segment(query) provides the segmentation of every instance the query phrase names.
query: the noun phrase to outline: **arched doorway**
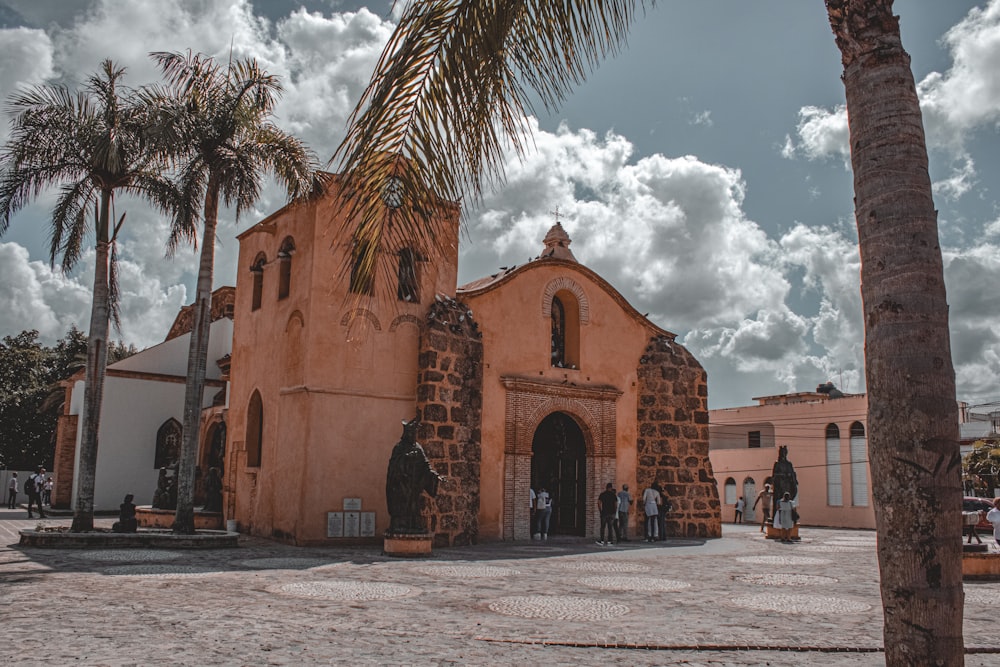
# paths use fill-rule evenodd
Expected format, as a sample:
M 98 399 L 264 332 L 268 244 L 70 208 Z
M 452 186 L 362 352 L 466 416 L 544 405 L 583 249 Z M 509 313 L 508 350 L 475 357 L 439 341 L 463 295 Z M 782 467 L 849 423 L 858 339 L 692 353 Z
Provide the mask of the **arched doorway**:
M 552 496 L 552 514 L 550 522 L 550 534 L 586 535 L 586 449 L 584 435 L 578 424 L 566 413 L 554 412 L 541 421 L 532 439 L 531 486 L 536 490 L 544 487 Z

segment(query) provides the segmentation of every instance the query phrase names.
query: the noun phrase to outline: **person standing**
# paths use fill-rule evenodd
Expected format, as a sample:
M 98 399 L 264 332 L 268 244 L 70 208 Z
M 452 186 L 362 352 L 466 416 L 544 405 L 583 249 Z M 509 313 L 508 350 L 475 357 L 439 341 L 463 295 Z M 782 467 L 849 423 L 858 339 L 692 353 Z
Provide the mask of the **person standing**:
M 659 486 L 655 483 L 643 491 L 642 500 L 644 512 L 646 516 L 645 529 L 645 538 L 646 542 L 653 542 L 657 536 L 657 524 L 658 506 L 660 502 L 660 494 L 658 490 L 652 487 Z
M 15 509 L 16 505 L 18 478 L 17 472 L 13 472 L 12 478 L 10 479 L 8 487 L 8 509 Z
M 778 504 L 778 522 L 780 526 L 782 543 L 791 543 L 791 530 L 794 525 L 793 508 L 791 497 L 789 492 L 785 492 Z
M 542 540 L 547 540 L 547 536 L 549 528 L 549 523 L 551 516 L 551 498 L 544 485 L 536 495 L 536 514 L 538 517 L 538 530 Z
M 987 512 L 985 519 L 993 525 L 994 537 L 997 547 L 1000 548 L 1000 498 L 996 498 L 994 501 L 994 507 Z
M 51 508 L 51 495 L 54 484 L 50 474 L 46 479 L 43 488 L 43 503 Z
M 536 517 L 536 509 L 537 495 L 533 488 L 529 487 L 529 534 L 532 539 L 535 539 Z
M 666 533 L 666 522 L 667 514 L 671 511 L 672 506 L 668 495 L 658 482 L 654 482 L 652 486 L 660 495 L 660 500 L 657 518 L 658 541 L 665 541 L 667 536 Z
M 737 501 L 735 505 L 735 510 L 734 523 L 741 524 L 743 521 L 743 512 L 745 505 L 744 497 L 740 496 Z
M 28 498 L 28 518 L 33 518 L 32 511 L 32 503 L 36 504 L 40 518 L 46 518 L 42 504 L 42 494 L 45 478 L 45 469 L 39 466 L 38 471 L 35 475 L 31 475 L 26 483 L 26 490 Z
M 630 541 L 627 536 L 628 528 L 629 509 L 633 501 L 628 489 L 628 484 L 623 484 L 622 489 L 618 494 L 618 522 L 620 541 L 626 542 Z
M 620 535 L 615 535 L 618 506 L 618 497 L 612 483 L 606 483 L 605 491 L 598 496 L 598 506 L 600 517 L 600 538 L 599 542 L 605 546 L 616 537 L 620 540 Z
M 759 503 L 762 507 L 761 515 L 762 517 L 760 532 L 765 532 L 765 526 L 769 523 L 772 500 L 771 488 L 770 484 L 765 484 L 763 489 L 758 494 L 752 509 L 756 510 Z

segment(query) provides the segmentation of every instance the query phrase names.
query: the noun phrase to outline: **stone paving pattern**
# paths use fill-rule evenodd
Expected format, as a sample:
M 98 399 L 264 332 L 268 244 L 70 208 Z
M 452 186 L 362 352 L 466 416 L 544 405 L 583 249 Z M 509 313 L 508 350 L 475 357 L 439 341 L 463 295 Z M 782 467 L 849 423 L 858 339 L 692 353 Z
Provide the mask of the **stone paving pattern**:
M 763 539 L 755 526 L 725 526 L 720 540 L 674 539 L 658 544 L 632 543 L 604 548 L 577 538 L 552 537 L 546 542 L 506 542 L 436 550 L 429 559 L 395 560 L 370 547 L 296 547 L 243 536 L 238 549 L 193 551 L 147 549 L 86 551 L 17 547 L 17 529 L 35 526 L 22 509 L 0 512 L 0 581 L 5 641 L 0 649 L 0 664 L 148 665 L 153 664 L 210 665 L 629 665 L 884 665 L 874 533 L 861 531 L 802 528 L 803 544 L 785 545 Z M 965 632 L 967 649 L 986 651 L 966 654 L 967 666 L 1000 665 L 1000 637 L 996 624 L 1000 583 L 966 584 Z M 850 546 L 853 552 L 805 550 L 805 546 Z

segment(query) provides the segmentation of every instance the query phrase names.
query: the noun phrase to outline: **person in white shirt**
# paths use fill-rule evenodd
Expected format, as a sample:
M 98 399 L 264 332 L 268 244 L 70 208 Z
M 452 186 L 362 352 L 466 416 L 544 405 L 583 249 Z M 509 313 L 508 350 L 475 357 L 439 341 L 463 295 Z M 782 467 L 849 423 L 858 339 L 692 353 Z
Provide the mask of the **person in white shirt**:
M 551 498 L 545 487 L 542 487 L 536 495 L 536 514 L 538 517 L 538 532 L 543 540 L 547 540 L 547 536 L 551 514 Z
M 651 486 L 645 489 L 642 496 L 643 507 L 646 515 L 646 521 L 645 538 L 647 542 L 654 542 L 657 538 L 657 526 L 658 506 L 660 502 L 660 492 Z
M 28 499 L 28 518 L 33 518 L 32 511 L 32 503 L 36 504 L 40 518 L 46 518 L 42 505 L 42 496 L 45 480 L 45 468 L 39 467 L 38 472 L 29 478 L 34 483 L 29 486 Z
M 9 491 L 8 496 L 8 509 L 16 509 L 17 488 L 18 486 L 17 472 L 14 472 L 8 486 Z
M 994 537 L 997 546 L 1000 547 L 1000 498 L 996 498 L 994 501 L 994 508 L 990 510 L 986 515 L 986 520 L 993 525 Z

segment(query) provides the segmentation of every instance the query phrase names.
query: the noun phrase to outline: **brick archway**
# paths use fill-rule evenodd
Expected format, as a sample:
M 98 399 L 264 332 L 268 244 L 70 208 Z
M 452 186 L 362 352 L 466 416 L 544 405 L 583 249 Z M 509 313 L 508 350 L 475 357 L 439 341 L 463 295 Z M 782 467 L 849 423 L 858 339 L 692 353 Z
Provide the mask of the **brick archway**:
M 575 421 L 582 431 L 586 450 L 587 508 L 586 535 L 591 536 L 598 530 L 598 518 L 593 500 L 597 497 L 604 480 L 616 478 L 616 403 L 622 392 L 613 387 L 573 387 L 517 377 L 502 377 L 506 391 L 503 529 L 503 539 L 530 539 L 529 507 L 532 445 L 534 434 L 544 418 L 555 412 L 562 412 Z

